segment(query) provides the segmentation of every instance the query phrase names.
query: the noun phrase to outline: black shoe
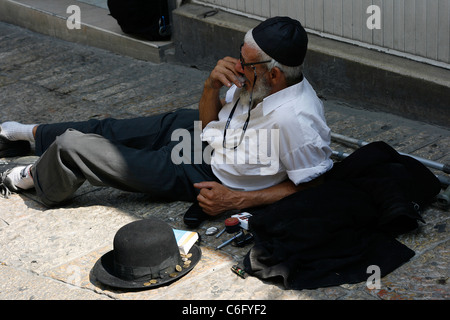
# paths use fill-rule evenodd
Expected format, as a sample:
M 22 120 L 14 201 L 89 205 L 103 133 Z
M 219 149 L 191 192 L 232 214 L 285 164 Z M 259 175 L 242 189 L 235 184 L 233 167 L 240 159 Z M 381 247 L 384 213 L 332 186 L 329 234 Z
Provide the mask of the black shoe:
M 27 141 L 11 141 L 1 136 L 0 137 L 0 158 L 9 157 L 13 157 L 24 156 L 29 155 L 31 151 L 31 147 L 29 142 Z
M 199 205 L 196 201 L 186 212 L 183 220 L 186 225 L 191 228 L 197 228 L 201 223 L 209 218 L 209 217 L 210 216 L 203 212 L 203 210 Z

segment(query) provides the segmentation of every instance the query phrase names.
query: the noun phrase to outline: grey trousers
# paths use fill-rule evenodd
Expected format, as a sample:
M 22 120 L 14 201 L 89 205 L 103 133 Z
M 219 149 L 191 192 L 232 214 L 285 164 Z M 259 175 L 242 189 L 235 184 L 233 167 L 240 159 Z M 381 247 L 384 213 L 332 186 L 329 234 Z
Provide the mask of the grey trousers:
M 156 197 L 167 200 L 195 201 L 198 191 L 192 185 L 197 182 L 208 181 L 217 181 L 209 165 L 204 162 L 198 164 L 192 163 L 175 164 L 171 159 L 172 149 L 181 141 L 172 141 L 171 137 L 174 130 L 182 128 L 189 131 L 191 139 L 191 152 L 194 152 L 194 138 L 194 121 L 198 121 L 198 110 L 180 110 L 155 116 L 120 120 L 115 119 L 95 120 L 39 125 L 36 135 L 36 154 L 40 157 L 31 169 L 37 194 L 46 206 L 55 206 L 71 198 L 73 194 L 86 180 L 94 186 L 108 186 L 127 191 L 152 194 Z M 201 145 L 202 150 L 206 147 L 205 143 Z

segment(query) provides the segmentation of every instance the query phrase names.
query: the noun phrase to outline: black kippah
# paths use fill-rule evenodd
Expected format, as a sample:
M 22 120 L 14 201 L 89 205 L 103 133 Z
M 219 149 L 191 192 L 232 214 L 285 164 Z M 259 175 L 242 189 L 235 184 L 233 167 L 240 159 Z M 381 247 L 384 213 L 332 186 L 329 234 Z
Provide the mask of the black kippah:
M 253 29 L 252 33 L 255 41 L 264 52 L 280 63 L 287 66 L 298 66 L 302 65 L 306 55 L 308 40 L 307 33 L 299 21 L 286 17 L 274 17 L 266 20 Z

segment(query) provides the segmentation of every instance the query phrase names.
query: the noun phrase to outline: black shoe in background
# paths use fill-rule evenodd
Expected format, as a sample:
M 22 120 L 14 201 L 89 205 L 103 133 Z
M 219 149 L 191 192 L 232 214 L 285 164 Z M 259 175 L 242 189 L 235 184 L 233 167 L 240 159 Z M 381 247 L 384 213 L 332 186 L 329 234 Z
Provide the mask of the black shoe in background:
M 209 214 L 208 216 L 199 205 L 196 201 L 186 212 L 183 220 L 186 225 L 191 228 L 197 228 L 201 223 L 209 218 Z
M 31 147 L 29 142 L 27 141 L 11 141 L 1 136 L 0 137 L 0 158 L 13 157 L 24 156 L 29 155 L 31 151 Z

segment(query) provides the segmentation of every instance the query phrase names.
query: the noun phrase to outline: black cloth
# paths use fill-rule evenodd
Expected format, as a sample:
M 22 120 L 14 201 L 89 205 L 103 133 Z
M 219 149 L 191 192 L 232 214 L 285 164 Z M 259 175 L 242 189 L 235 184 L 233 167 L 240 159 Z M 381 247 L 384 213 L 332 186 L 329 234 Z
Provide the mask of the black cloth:
M 109 9 L 112 17 L 116 19 L 123 32 L 125 33 L 139 36 L 151 41 L 169 40 L 171 35 L 168 4 L 167 0 L 108 0 L 107 3 Z
M 247 272 L 262 279 L 281 280 L 286 289 L 310 289 L 366 281 L 372 273 L 367 271 L 369 266 L 375 265 L 380 268 L 381 276 L 385 276 L 413 257 L 415 252 L 396 240 L 395 236 L 417 228 L 418 221 L 422 220 L 419 209 L 427 204 L 440 190 L 439 180 L 423 165 L 413 158 L 399 154 L 384 142 L 376 142 L 360 148 L 326 174 L 324 183 L 316 187 L 299 192 L 271 205 L 250 211 L 253 215 L 249 221 L 250 229 L 255 237 L 255 243 L 244 259 L 244 267 Z

